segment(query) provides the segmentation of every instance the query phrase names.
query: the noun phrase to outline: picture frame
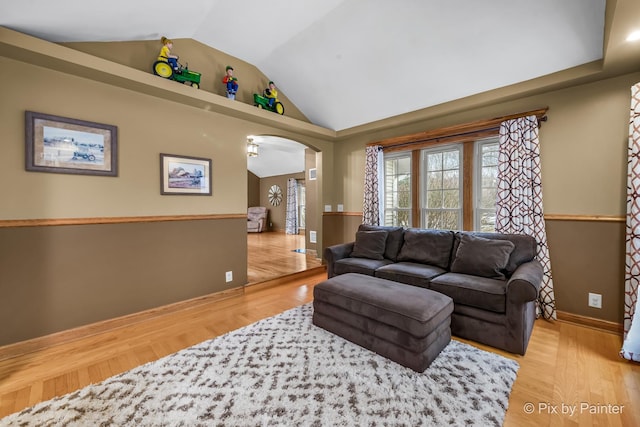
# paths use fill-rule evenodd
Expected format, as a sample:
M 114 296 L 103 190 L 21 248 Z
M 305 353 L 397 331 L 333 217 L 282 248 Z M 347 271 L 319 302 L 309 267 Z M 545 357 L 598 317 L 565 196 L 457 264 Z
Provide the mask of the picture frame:
M 27 171 L 72 174 L 107 176 L 114 177 L 118 176 L 118 132 L 116 126 L 30 111 L 25 111 L 25 159 Z
M 195 195 L 212 196 L 212 160 L 207 158 L 160 153 L 160 169 L 161 195 Z

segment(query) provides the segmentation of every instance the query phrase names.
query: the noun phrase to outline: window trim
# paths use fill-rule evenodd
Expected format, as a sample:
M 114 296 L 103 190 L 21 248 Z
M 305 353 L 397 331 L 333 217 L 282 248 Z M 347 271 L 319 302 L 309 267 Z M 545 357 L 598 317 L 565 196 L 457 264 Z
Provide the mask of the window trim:
M 409 209 L 409 222 L 413 227 L 415 215 L 415 203 L 414 184 L 416 181 L 414 171 L 414 165 L 415 165 L 413 153 L 399 152 L 388 154 L 383 155 L 383 174 L 382 172 L 383 181 L 382 188 L 383 194 L 386 193 L 386 161 L 395 159 L 408 157 L 410 162 L 410 199 L 411 205 Z M 387 210 L 386 205 L 386 200 L 382 200 L 382 222 L 385 223 Z M 398 207 L 394 211 L 399 212 Z
M 538 118 L 539 123 L 547 120 L 546 114 L 548 107 L 540 108 L 540 109 L 483 120 L 450 126 L 383 140 L 366 144 L 368 146 L 381 146 L 384 152 L 395 151 L 409 151 L 421 148 L 430 144 L 437 143 L 449 143 L 470 141 L 492 136 L 498 133 L 501 123 L 507 120 L 534 115 Z
M 410 217 L 411 227 L 422 228 L 422 205 L 423 200 L 421 184 L 424 178 L 424 172 L 421 166 L 423 159 L 422 155 L 423 151 L 446 149 L 447 146 L 456 146 L 461 147 L 462 153 L 461 167 L 462 171 L 462 218 L 461 222 L 462 230 L 471 231 L 476 230 L 476 220 L 475 215 L 477 202 L 476 197 L 476 188 L 479 174 L 481 170 L 478 157 L 478 148 L 483 141 L 497 140 L 498 134 L 497 130 L 492 135 L 481 138 L 466 138 L 462 141 L 452 142 L 445 142 L 437 141 L 426 144 L 420 144 L 420 148 L 397 150 L 389 152 L 384 152 L 384 159 L 411 156 L 411 210 Z M 382 175 L 387 178 L 384 170 Z M 385 206 L 382 212 L 386 212 Z M 384 216 L 382 219 L 384 224 Z
M 458 228 L 464 225 L 465 188 L 465 180 L 464 149 L 464 145 L 459 143 L 446 144 L 432 145 L 419 150 L 420 156 L 420 166 L 424 166 L 426 162 L 426 156 L 430 153 L 436 152 L 453 151 L 454 149 L 458 151 L 459 191 L 459 200 L 460 208 L 457 209 L 460 215 L 458 223 Z M 422 228 L 426 227 L 426 212 L 429 210 L 426 206 L 426 173 L 428 172 L 425 167 L 420 167 L 419 176 L 419 196 L 418 200 L 419 206 L 418 227 Z
M 473 186 L 472 227 L 473 230 L 481 230 L 480 218 L 478 214 L 481 197 L 482 183 L 482 168 L 481 147 L 484 145 L 495 144 L 499 144 L 499 138 L 496 134 L 496 136 L 484 138 L 476 141 L 474 145 L 474 154 L 475 164 L 477 167 L 474 176 Z
M 546 114 L 548 106 L 540 109 L 483 120 L 435 129 L 408 135 L 383 140 L 366 144 L 368 146 L 380 146 L 385 157 L 396 152 L 411 152 L 411 177 L 419 177 L 419 179 L 411 179 L 412 197 L 411 222 L 413 227 L 420 227 L 421 218 L 420 213 L 421 205 L 419 189 L 420 174 L 420 154 L 422 149 L 441 145 L 456 144 L 463 144 L 463 230 L 475 230 L 475 206 L 476 158 L 475 147 L 477 141 L 498 136 L 500 124 L 506 120 L 535 115 L 539 123 L 547 120 Z

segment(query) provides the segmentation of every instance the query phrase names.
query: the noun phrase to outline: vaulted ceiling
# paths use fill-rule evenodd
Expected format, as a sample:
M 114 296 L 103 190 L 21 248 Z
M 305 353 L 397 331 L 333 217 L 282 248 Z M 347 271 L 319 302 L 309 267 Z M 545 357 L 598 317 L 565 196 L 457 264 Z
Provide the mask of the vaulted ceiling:
M 163 34 L 173 38 L 191 38 L 252 64 L 278 83 L 279 89 L 315 124 L 338 131 L 358 126 L 599 61 L 604 65 L 628 61 L 629 49 L 620 45 L 628 32 L 640 29 L 640 0 L 492 0 L 488 2 L 473 0 L 303 0 L 240 0 L 232 2 L 217 0 L 191 0 L 185 3 L 165 0 L 84 0 L 22 0 L 0 2 L 0 25 L 53 42 L 144 40 L 158 40 Z

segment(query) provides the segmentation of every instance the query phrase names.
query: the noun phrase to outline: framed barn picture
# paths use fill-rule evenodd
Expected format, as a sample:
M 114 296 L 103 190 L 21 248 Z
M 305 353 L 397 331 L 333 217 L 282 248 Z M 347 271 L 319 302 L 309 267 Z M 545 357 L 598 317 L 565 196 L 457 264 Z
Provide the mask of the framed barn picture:
M 212 159 L 160 153 L 160 160 L 161 182 L 161 195 L 212 195 Z

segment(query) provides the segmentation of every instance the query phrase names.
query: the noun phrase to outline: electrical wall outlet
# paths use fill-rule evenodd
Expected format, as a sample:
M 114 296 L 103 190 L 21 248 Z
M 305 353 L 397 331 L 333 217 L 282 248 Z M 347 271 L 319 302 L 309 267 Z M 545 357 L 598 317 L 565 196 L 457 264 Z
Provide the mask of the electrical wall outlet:
M 225 274 L 226 283 L 227 282 L 231 282 L 233 279 L 233 275 L 232 271 L 227 271 Z
M 310 231 L 309 234 L 309 239 L 310 243 L 317 243 L 316 231 Z
M 602 308 L 602 298 L 601 294 L 592 293 L 588 293 L 588 303 L 589 307 L 598 308 L 598 309 Z

